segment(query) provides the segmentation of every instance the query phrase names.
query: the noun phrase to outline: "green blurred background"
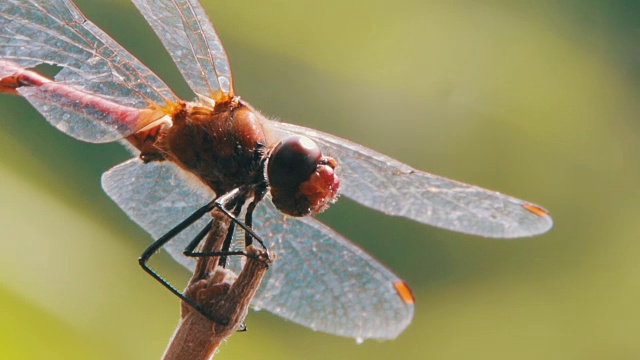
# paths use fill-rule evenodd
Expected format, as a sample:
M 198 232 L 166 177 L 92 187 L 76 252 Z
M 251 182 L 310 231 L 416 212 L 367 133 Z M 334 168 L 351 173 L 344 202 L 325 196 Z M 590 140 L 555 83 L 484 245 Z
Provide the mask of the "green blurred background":
M 248 332 L 234 335 L 220 350 L 219 359 L 640 359 L 640 226 L 639 167 L 640 102 L 640 1 L 421 1 L 205 0 L 205 5 L 230 54 L 238 93 L 265 113 L 354 140 L 424 170 L 514 195 L 546 206 L 554 217 L 556 227 L 543 236 L 511 241 L 491 240 L 452 233 L 370 211 L 343 198 L 320 218 L 379 258 L 412 286 L 417 299 L 414 321 L 396 341 L 364 343 L 314 332 L 262 311 L 248 316 Z M 140 270 L 135 259 L 151 239 L 116 207 L 100 188 L 100 173 L 128 157 L 118 144 L 94 145 L 79 142 L 51 128 L 23 99 L 2 95 L 0 107 L 0 359 L 159 359 L 179 317 L 179 301 Z M 124 0 L 92 2 L 77 1 L 87 15 L 153 69 L 183 97 L 191 96 L 175 67 L 133 6 Z M 165 256 L 155 266 L 182 284 L 189 275 Z

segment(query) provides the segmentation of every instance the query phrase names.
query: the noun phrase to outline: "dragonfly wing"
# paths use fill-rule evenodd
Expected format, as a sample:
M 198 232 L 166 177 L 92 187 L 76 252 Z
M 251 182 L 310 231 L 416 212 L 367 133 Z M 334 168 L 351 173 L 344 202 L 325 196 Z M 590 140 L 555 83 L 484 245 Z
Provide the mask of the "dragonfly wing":
M 53 64 L 62 67 L 51 82 L 43 86 L 22 87 L 17 91 L 26 98 L 55 126 L 66 133 L 79 139 L 92 142 L 104 142 L 117 140 L 133 133 L 150 122 L 164 115 L 161 111 L 146 111 L 152 114 L 135 116 L 136 110 L 151 107 L 162 107 L 178 99 L 159 78 L 116 42 L 86 18 L 70 0 L 5 0 L 0 3 L 0 41 L 1 55 L 0 78 L 15 75 L 15 69 L 31 68 L 41 64 Z M 104 106 L 112 105 L 112 111 L 105 111 Z M 128 117 L 122 125 L 123 110 Z
M 273 205 L 269 199 L 265 199 L 258 207 L 254 216 L 254 228 L 267 242 L 269 249 L 278 255 L 253 302 L 254 307 L 265 309 L 275 314 L 313 329 L 338 335 L 359 338 L 391 339 L 397 336 L 410 322 L 413 315 L 413 300 L 405 283 L 361 249 L 313 218 L 286 218 Z M 170 162 L 155 162 L 146 164 L 135 158 L 109 169 L 103 176 L 102 184 L 105 191 L 130 217 L 156 239 L 164 234 L 214 197 L 214 193 L 203 186 L 197 186 L 178 168 Z M 176 236 L 165 248 L 176 261 L 192 271 L 196 261 L 183 255 L 184 248 L 211 219 L 207 215 Z M 241 269 L 241 260 L 237 257 L 230 259 L 232 269 L 238 273 Z
M 359 247 L 314 218 L 287 218 L 275 208 L 270 199 L 266 199 L 257 207 L 254 219 L 254 229 L 267 241 L 269 249 L 276 254 L 276 259 L 268 271 L 261 287 L 252 303 L 256 309 L 265 309 L 284 318 L 313 329 L 337 335 L 362 339 L 393 339 L 405 329 L 411 321 L 414 309 L 413 298 L 405 283 Z
M 192 181 L 185 172 L 171 162 L 153 162 L 145 164 L 137 157 L 114 167 L 103 174 L 102 181 L 103 189 L 122 209 L 126 214 L 156 239 L 163 235 L 190 215 L 213 199 L 215 195 L 211 190 Z M 205 216 L 176 236 L 165 248 L 175 260 L 192 271 L 195 266 L 195 261 L 191 258 L 184 256 L 183 252 L 186 246 L 212 218 Z
M 552 225 L 552 219 L 544 209 L 534 204 L 505 195 L 417 170 L 384 155 L 362 146 L 329 134 L 300 126 L 285 123 L 273 122 L 274 127 L 280 131 L 282 136 L 300 134 L 314 139 L 328 155 L 334 157 L 338 160 L 341 177 L 341 194 L 346 196 L 364 205 L 390 215 L 402 216 L 427 224 L 459 232 L 495 238 L 511 238 L 531 236 L 548 231 Z
M 209 97 L 219 101 L 224 98 L 230 98 L 234 95 L 231 71 L 229 62 L 221 41 L 202 6 L 197 0 L 132 0 L 152 27 L 173 59 L 185 79 L 195 93 Z

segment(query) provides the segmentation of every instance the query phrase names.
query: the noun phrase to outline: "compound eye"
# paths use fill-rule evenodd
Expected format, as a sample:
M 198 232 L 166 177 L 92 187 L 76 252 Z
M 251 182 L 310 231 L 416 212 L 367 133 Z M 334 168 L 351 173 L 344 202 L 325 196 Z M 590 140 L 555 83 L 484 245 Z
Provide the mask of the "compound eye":
M 322 153 L 319 147 L 310 139 L 304 136 L 295 135 L 287 138 L 280 142 L 273 150 L 268 163 L 267 174 L 271 187 L 284 190 L 297 188 L 303 182 L 307 180 L 316 169 L 322 157 Z

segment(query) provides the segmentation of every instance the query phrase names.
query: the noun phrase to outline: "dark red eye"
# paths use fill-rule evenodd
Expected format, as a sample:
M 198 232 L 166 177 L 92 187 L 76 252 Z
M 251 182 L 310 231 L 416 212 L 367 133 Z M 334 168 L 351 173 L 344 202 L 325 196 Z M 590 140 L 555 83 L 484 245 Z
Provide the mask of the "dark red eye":
M 318 146 L 309 138 L 302 136 L 292 136 L 279 143 L 272 151 L 268 163 L 267 172 L 273 203 L 283 213 L 293 216 L 304 216 L 321 212 L 337 199 L 337 193 L 341 181 L 335 173 L 337 162 L 332 158 L 323 156 Z
M 267 175 L 271 186 L 280 189 L 292 189 L 298 187 L 302 182 L 306 181 L 315 170 L 322 156 L 321 149 L 310 139 L 303 136 L 290 136 L 278 144 L 272 152 L 268 164 Z

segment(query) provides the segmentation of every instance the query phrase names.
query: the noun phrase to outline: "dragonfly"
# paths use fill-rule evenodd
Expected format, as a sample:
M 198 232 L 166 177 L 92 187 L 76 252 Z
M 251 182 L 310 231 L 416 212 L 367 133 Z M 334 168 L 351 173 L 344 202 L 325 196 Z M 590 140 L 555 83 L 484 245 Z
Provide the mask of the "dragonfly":
M 414 314 L 414 299 L 408 284 L 363 250 L 312 216 L 343 196 L 383 213 L 458 232 L 492 238 L 526 237 L 544 233 L 553 226 L 547 210 L 533 203 L 417 170 L 392 158 L 342 138 L 305 127 L 269 119 L 236 94 L 229 60 L 219 37 L 198 0 L 132 0 L 165 47 L 195 95 L 192 101 L 181 100 L 159 77 L 82 14 L 71 0 L 3 0 L 0 4 L 0 92 L 22 96 L 57 129 L 77 139 L 94 143 L 120 142 L 133 152 L 131 159 L 103 173 L 102 188 L 128 216 L 158 241 L 143 254 L 143 268 L 149 255 L 163 246 L 178 263 L 193 271 L 195 260 L 187 254 L 212 220 L 206 215 L 215 205 L 228 212 L 244 235 L 245 245 L 257 239 L 277 255 L 251 305 L 256 309 L 263 309 L 311 329 L 358 339 L 394 339 L 408 326 Z M 60 70 L 50 79 L 37 70 L 45 63 Z M 238 270 L 242 265 L 242 256 L 229 257 L 226 266 Z

